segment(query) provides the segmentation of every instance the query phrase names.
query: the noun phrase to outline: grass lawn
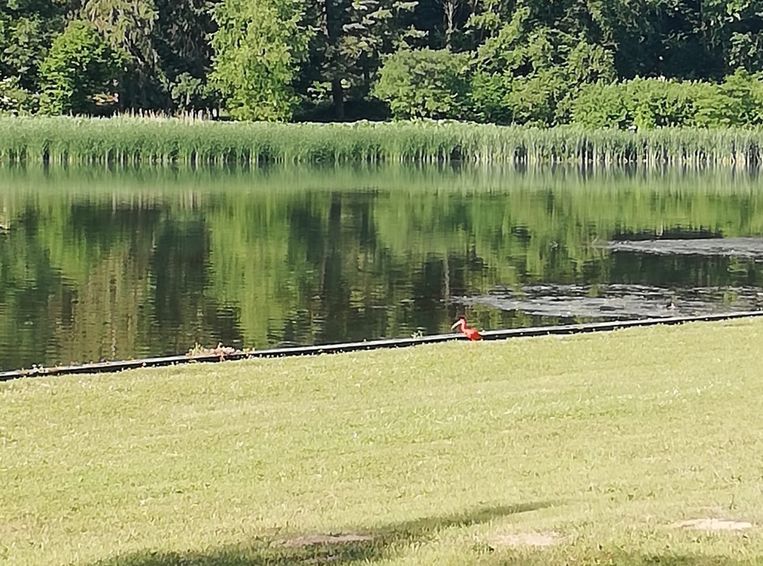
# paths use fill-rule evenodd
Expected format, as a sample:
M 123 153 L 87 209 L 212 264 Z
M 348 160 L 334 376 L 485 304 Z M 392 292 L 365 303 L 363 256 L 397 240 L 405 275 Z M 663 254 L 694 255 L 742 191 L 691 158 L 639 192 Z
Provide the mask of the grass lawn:
M 618 331 L 614 333 L 477 343 L 460 342 L 390 351 L 143 370 L 111 375 L 29 379 L 0 384 L 0 563 L 57 565 L 264 564 L 268 563 L 489 564 L 763 564 L 763 319 Z M 680 527 L 676 523 L 705 517 L 752 523 L 745 530 L 709 531 Z

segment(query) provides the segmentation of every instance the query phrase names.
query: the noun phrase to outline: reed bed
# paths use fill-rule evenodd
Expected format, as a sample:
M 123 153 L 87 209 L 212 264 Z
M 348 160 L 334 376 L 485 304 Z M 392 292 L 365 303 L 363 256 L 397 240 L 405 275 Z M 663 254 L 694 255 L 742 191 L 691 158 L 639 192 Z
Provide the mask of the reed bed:
M 600 165 L 635 163 L 650 165 L 712 165 L 757 166 L 762 161 L 763 129 L 723 129 L 671 128 L 639 131 L 605 130 L 587 130 L 571 126 L 548 129 L 433 121 L 337 124 L 287 124 L 215 122 L 202 120 L 122 116 L 115 118 L 29 117 L 0 117 L 0 162 L 13 163 L 76 164 L 112 163 L 123 164 L 183 164 L 342 163 L 465 162 L 511 164 L 549 163 L 582 163 Z

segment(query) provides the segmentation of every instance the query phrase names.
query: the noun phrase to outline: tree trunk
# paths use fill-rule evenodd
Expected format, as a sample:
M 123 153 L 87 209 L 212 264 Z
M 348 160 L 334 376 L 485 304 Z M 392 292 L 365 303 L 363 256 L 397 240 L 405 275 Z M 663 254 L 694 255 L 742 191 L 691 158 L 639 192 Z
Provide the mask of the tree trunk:
M 338 121 L 344 120 L 345 116 L 344 105 L 344 91 L 341 83 L 341 79 L 335 78 L 332 81 L 332 94 L 335 117 Z
M 343 6 L 335 0 L 323 0 L 323 15 L 325 19 L 323 25 L 324 34 L 331 53 L 327 62 L 331 84 L 335 120 L 343 120 L 345 116 L 344 107 L 344 90 L 341 81 L 342 68 L 340 52 L 339 48 L 341 41 L 343 14 Z
M 445 19 L 445 37 L 446 47 L 451 50 L 452 47 L 452 38 L 456 28 L 456 13 L 459 4 L 459 0 L 445 0 L 443 3 L 443 8 Z

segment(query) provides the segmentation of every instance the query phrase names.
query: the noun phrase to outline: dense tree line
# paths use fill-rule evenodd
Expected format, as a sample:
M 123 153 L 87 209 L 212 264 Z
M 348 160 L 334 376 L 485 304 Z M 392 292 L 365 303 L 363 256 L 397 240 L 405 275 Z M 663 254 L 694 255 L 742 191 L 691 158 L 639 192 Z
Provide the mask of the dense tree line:
M 0 113 L 97 114 L 140 110 L 173 113 L 206 110 L 239 119 L 290 120 L 342 120 L 363 118 L 410 117 L 465 119 L 484 122 L 553 125 L 572 122 L 595 126 L 719 125 L 761 123 L 763 52 L 763 3 L 754 0 L 222 0 L 3 0 L 0 4 Z

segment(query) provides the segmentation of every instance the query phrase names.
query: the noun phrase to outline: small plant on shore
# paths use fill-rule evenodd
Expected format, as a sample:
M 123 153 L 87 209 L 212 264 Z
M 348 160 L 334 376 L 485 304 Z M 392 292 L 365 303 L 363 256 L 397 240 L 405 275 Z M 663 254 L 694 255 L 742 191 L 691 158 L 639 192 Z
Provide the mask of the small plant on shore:
M 242 353 L 242 351 L 232 347 L 227 346 L 223 346 L 221 342 L 214 348 L 205 347 L 197 342 L 186 354 L 187 357 L 195 357 L 218 356 L 222 360 L 227 356 L 238 353 Z

